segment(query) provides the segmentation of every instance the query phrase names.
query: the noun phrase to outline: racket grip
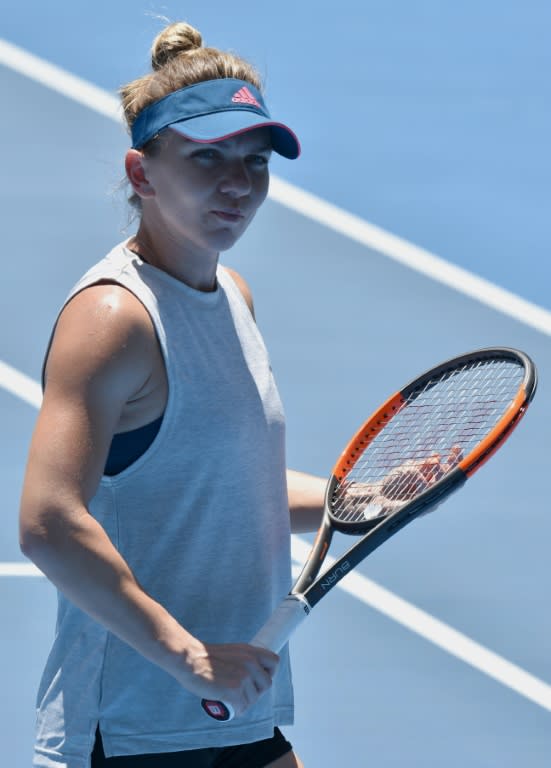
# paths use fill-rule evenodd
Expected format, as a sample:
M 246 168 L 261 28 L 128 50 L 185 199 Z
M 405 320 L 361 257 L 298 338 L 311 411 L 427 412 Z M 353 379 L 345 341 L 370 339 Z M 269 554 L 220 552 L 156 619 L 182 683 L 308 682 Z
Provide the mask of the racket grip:
M 275 653 L 279 652 L 294 631 L 310 612 L 311 608 L 305 598 L 299 595 L 290 594 L 279 605 L 268 620 L 251 641 L 251 645 L 268 649 Z M 220 701 L 202 699 L 201 704 L 205 712 L 212 718 L 221 722 L 226 722 L 234 719 L 235 711 L 231 705 Z
M 252 640 L 250 644 L 265 648 L 277 654 L 288 640 L 294 631 L 310 612 L 311 608 L 309 604 L 303 596 L 290 593 L 280 604 Z

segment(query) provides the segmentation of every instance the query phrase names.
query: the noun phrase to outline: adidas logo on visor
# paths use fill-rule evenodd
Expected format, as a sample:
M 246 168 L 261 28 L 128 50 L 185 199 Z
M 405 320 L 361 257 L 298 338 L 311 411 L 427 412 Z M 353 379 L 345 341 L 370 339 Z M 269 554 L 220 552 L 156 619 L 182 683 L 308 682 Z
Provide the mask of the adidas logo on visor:
M 254 96 L 252 94 L 246 87 L 243 87 L 234 94 L 232 98 L 232 102 L 238 103 L 242 103 L 249 104 L 261 108 L 261 106 Z

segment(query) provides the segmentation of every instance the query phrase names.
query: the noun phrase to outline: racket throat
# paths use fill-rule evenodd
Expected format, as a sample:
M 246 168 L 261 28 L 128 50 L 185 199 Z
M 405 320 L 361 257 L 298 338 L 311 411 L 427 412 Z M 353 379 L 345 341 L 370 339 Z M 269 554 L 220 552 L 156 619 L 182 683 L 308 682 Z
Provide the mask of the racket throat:
M 290 594 L 304 593 L 314 582 L 319 573 L 330 546 L 333 534 L 333 528 L 329 520 L 327 513 L 325 513 L 323 523 L 319 530 L 307 560 Z

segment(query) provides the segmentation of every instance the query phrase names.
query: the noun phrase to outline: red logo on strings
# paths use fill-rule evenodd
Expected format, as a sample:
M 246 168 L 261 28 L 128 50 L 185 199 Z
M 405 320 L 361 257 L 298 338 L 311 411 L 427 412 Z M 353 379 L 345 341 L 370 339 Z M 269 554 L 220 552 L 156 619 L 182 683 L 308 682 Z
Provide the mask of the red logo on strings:
M 243 87 L 234 94 L 232 98 L 232 102 L 248 104 L 261 108 L 259 103 L 247 87 Z

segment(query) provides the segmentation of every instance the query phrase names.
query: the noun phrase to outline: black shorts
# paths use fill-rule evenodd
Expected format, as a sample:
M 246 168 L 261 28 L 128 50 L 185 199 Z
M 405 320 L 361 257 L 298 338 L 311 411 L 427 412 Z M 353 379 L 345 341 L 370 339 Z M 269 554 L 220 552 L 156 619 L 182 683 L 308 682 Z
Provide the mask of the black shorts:
M 91 761 L 91 768 L 263 768 L 284 755 L 292 751 L 292 747 L 277 727 L 273 737 L 268 739 L 248 744 L 229 747 L 212 748 L 157 754 L 151 754 L 105 758 L 101 737 L 98 729 Z

